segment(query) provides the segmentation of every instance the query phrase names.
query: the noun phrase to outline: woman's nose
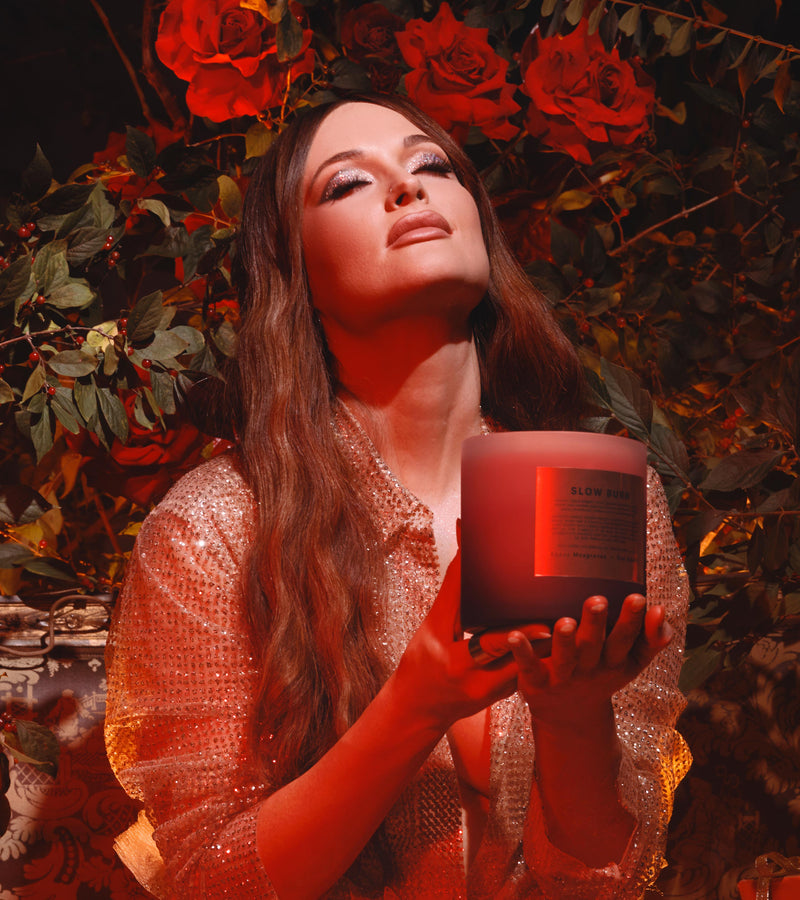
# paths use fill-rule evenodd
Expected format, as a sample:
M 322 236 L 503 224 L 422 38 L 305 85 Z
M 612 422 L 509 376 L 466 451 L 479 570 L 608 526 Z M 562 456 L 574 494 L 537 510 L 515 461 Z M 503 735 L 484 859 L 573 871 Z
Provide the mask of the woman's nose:
M 407 205 L 417 200 L 427 200 L 427 195 L 424 186 L 418 176 L 412 173 L 406 173 L 403 177 L 393 183 L 388 193 L 387 200 L 387 210 L 389 210 Z

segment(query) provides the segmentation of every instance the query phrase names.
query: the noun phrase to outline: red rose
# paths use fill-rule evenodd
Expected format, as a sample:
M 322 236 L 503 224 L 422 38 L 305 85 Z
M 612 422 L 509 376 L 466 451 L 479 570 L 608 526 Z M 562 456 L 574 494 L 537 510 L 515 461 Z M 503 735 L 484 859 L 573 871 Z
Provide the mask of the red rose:
M 345 17 L 342 24 L 341 35 L 342 44 L 348 51 L 348 55 L 359 62 L 369 57 L 385 60 L 399 59 L 399 51 L 395 33 L 404 29 L 405 23 L 403 19 L 387 10 L 382 4 L 375 2 L 366 4 L 350 11 Z
M 477 126 L 489 138 L 512 139 L 518 131 L 507 119 L 520 108 L 512 98 L 514 88 L 506 82 L 507 62 L 492 49 L 487 40 L 488 30 L 469 27 L 456 20 L 448 4 L 444 3 L 430 24 L 419 18 L 409 21 L 404 32 L 399 32 L 396 37 L 405 61 L 414 69 L 405 76 L 406 91 L 411 99 L 461 142 L 465 140 L 470 126 Z
M 293 78 L 313 70 L 314 55 L 309 48 L 312 32 L 304 28 L 302 49 L 292 62 L 280 63 L 277 58 L 276 26 L 258 12 L 240 8 L 238 0 L 170 0 L 160 20 L 156 49 L 159 58 L 181 78 L 190 83 L 186 98 L 191 112 L 219 122 L 239 115 L 256 115 L 265 109 L 280 104 L 288 73 Z M 301 15 L 292 3 L 292 13 L 302 22 Z
M 373 87 L 377 92 L 392 93 L 397 86 L 401 73 L 399 66 L 400 53 L 395 34 L 405 28 L 405 21 L 400 17 L 392 13 L 379 3 L 367 3 L 349 12 L 342 21 L 341 37 L 342 43 L 350 57 L 362 65 L 369 73 Z
M 65 434 L 69 448 L 92 461 L 86 469 L 90 481 L 95 488 L 115 496 L 123 496 L 144 507 L 159 499 L 182 473 L 196 465 L 206 456 L 215 456 L 229 448 L 232 444 L 220 439 L 209 439 L 187 421 L 163 430 L 157 425 L 150 431 L 137 423 L 134 416 L 135 392 L 129 391 L 121 395 L 129 422 L 129 437 L 124 445 L 115 437 L 108 452 L 103 448 L 95 434 L 83 431 L 76 435 Z
M 649 118 L 655 103 L 655 82 L 637 63 L 621 60 L 615 47 L 609 54 L 598 34 L 588 35 L 588 22 L 582 19 L 572 33 L 542 38 L 536 31 L 528 38 L 522 52 L 525 91 L 531 98 L 526 120 L 527 130 L 546 145 L 565 152 L 584 164 L 592 162 L 586 142 L 610 143 L 617 146 L 630 144 L 649 128 Z

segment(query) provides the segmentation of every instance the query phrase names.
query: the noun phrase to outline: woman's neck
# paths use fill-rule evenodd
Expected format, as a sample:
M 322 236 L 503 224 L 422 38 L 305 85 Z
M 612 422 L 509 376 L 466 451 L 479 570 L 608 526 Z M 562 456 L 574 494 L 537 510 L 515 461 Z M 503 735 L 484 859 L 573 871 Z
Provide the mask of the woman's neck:
M 459 499 L 461 445 L 464 439 L 480 432 L 480 372 L 474 344 L 468 335 L 434 334 L 431 328 L 419 323 L 413 329 L 403 322 L 362 339 L 348 335 L 332 342 L 331 349 L 337 359 L 340 397 L 365 428 L 383 458 L 402 483 L 433 510 Z

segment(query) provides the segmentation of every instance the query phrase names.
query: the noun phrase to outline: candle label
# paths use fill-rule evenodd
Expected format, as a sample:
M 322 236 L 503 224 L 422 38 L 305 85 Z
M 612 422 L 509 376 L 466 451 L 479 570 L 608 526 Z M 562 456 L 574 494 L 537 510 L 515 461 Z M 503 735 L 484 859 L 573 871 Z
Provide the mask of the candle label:
M 536 477 L 534 563 L 536 576 L 569 576 L 607 578 L 643 583 L 645 571 L 645 486 L 642 477 L 623 473 L 579 468 L 538 467 Z

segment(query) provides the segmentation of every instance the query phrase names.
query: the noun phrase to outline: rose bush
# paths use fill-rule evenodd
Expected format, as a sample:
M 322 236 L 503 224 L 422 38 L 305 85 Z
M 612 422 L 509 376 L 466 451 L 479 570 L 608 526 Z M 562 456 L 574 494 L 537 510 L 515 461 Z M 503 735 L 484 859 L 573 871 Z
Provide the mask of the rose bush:
M 238 0 L 170 0 L 160 19 L 156 50 L 159 58 L 182 79 L 190 83 L 186 96 L 187 105 L 192 112 L 218 122 L 242 115 L 256 115 L 265 109 L 280 104 L 287 74 L 293 78 L 313 70 L 314 54 L 309 48 L 312 32 L 304 28 L 302 47 L 298 55 L 288 63 L 280 63 L 277 57 L 276 26 L 258 12 L 240 8 Z M 292 4 L 292 13 L 302 22 L 302 9 Z
M 505 81 L 508 63 L 493 50 L 487 40 L 488 29 L 469 27 L 455 18 L 448 4 L 444 2 L 430 24 L 420 18 L 409 21 L 404 31 L 397 33 L 396 38 L 404 59 L 413 70 L 405 76 L 405 87 L 410 98 L 444 127 L 456 140 L 465 141 L 470 126 L 477 126 L 487 137 L 510 140 L 518 131 L 507 119 L 521 108 L 512 98 L 514 88 Z
M 80 454 L 85 460 L 83 467 L 89 481 L 94 488 L 113 496 L 124 497 L 145 508 L 158 501 L 181 474 L 198 464 L 204 457 L 217 455 L 232 446 L 225 440 L 208 438 L 189 422 L 179 420 L 174 416 L 164 416 L 166 426 L 163 430 L 157 424 L 150 430 L 138 422 L 134 413 L 137 396 L 135 391 L 120 392 L 128 419 L 129 435 L 125 443 L 115 437 L 107 450 L 103 448 L 96 435 L 83 431 L 76 435 L 65 432 L 65 438 L 69 449 Z
M 647 130 L 655 102 L 655 81 L 634 61 L 621 60 L 616 46 L 608 53 L 598 33 L 588 34 L 588 22 L 583 18 L 574 30 L 566 36 L 556 35 L 544 38 L 536 30 L 526 41 L 522 53 L 523 89 L 532 100 L 526 114 L 526 129 L 546 145 L 567 153 L 580 162 L 591 163 L 592 159 L 586 145 L 588 141 L 617 145 L 630 145 Z

